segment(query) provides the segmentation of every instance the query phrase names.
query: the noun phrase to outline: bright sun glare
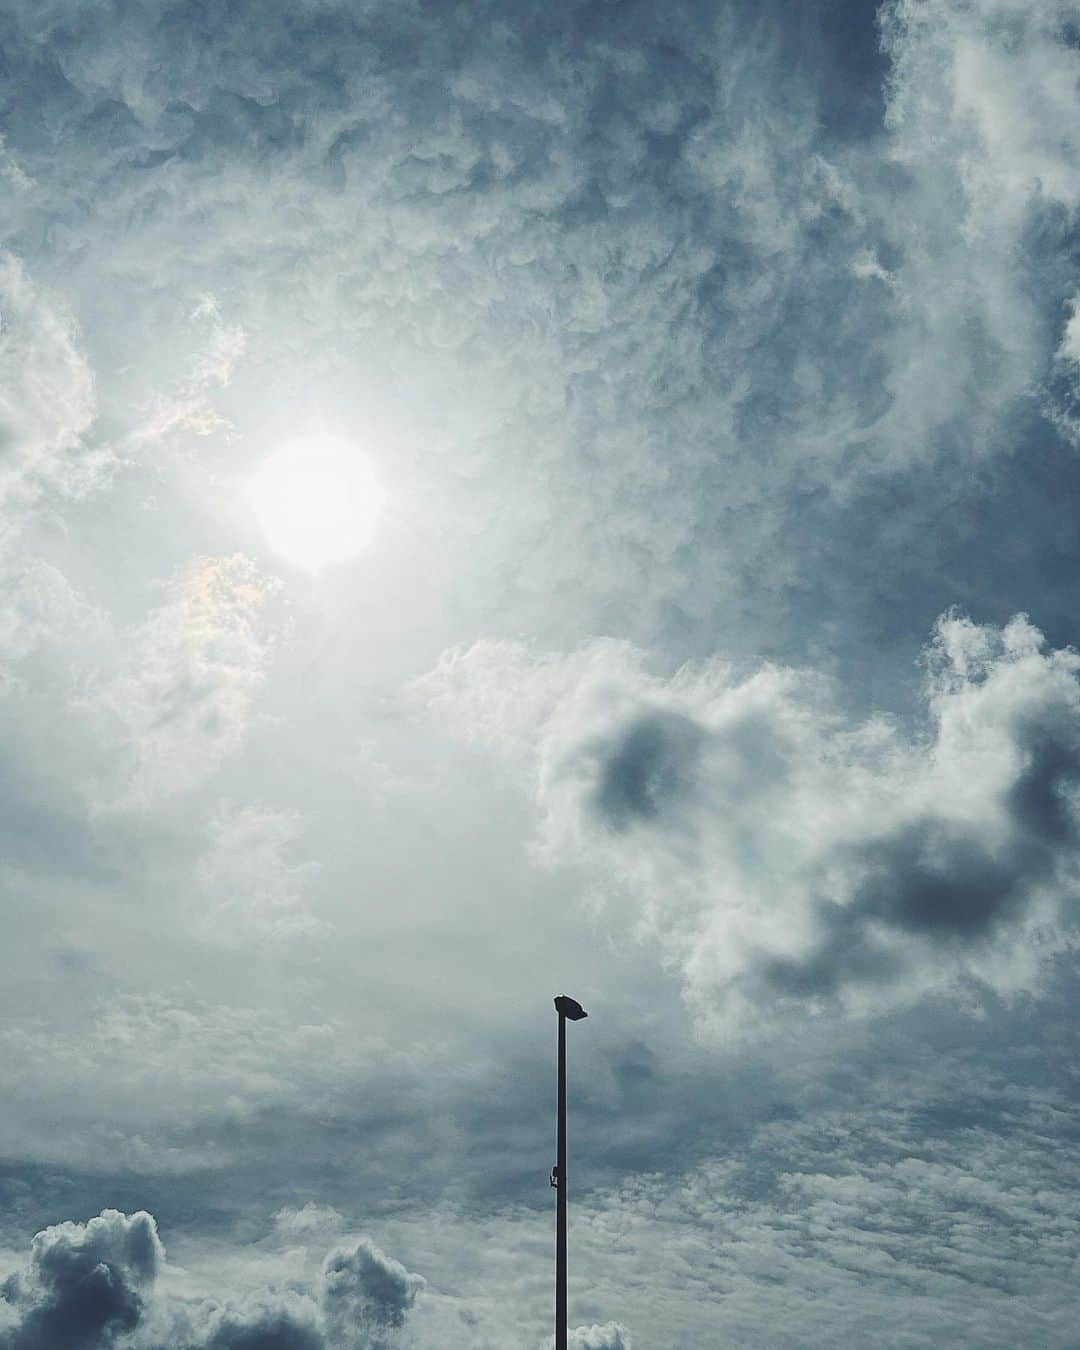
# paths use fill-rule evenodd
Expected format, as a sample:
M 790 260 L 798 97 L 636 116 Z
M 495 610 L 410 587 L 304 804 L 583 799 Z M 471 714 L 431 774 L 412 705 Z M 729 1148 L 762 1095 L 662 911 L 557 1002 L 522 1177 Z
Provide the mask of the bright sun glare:
M 347 560 L 363 550 L 373 535 L 384 497 L 367 461 L 358 447 L 332 438 L 319 437 L 287 444 L 263 462 L 250 484 L 250 498 L 256 516 L 271 549 L 298 566 L 313 571 L 329 564 Z

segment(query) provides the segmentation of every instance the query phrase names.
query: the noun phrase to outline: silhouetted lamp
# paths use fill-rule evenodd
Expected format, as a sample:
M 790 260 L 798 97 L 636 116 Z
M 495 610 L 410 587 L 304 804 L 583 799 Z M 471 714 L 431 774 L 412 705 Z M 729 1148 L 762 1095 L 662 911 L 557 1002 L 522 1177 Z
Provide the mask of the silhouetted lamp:
M 567 1203 L 565 1027 L 566 1020 L 577 1021 L 587 1018 L 587 1013 L 577 1001 L 564 994 L 553 999 L 558 1015 L 557 1129 L 557 1162 L 551 1173 L 550 1182 L 557 1192 L 556 1255 L 556 1327 L 555 1344 L 556 1350 L 567 1350 L 567 1280 L 566 1275 L 567 1233 L 566 1229 Z
M 560 1014 L 573 1021 L 585 1019 L 588 1014 L 577 1001 L 565 995 L 555 997 L 554 1004 Z

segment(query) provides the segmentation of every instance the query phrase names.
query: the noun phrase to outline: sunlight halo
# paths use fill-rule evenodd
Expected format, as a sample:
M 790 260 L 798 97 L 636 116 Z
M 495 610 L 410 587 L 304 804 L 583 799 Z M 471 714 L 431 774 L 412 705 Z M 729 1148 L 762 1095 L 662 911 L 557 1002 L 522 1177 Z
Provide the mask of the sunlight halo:
M 364 454 L 357 446 L 333 437 L 319 436 L 291 441 L 272 453 L 257 469 L 248 487 L 249 501 L 271 550 L 300 568 L 311 571 L 348 560 L 363 551 L 373 538 L 385 497 Z

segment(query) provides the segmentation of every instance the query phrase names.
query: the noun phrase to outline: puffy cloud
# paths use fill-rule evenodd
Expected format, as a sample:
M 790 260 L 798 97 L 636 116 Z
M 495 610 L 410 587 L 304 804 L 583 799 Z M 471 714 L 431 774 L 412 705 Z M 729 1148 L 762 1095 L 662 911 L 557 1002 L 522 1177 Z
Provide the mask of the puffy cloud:
M 1080 656 L 1070 649 L 1046 650 L 1042 635 L 1022 616 L 1000 630 L 948 614 L 940 620 L 926 656 L 925 723 L 917 727 L 875 717 L 855 725 L 839 716 L 828 685 L 796 671 L 767 667 L 742 679 L 720 662 L 685 666 L 668 680 L 649 674 L 643 656 L 622 644 L 594 643 L 560 661 L 511 645 L 488 644 L 448 655 L 416 688 L 467 732 L 527 750 L 539 813 L 538 854 L 548 862 L 571 862 L 617 878 L 618 886 L 638 897 L 646 926 L 663 937 L 700 1015 L 720 1027 L 766 1018 L 788 1007 L 865 1009 L 971 978 L 1002 990 L 1030 986 L 1039 976 L 1034 936 L 1049 950 L 1055 925 L 1072 923 L 1066 901 L 1080 861 L 1080 824 L 1074 802 L 1080 783 Z
M 420 1276 L 410 1273 L 397 1261 L 388 1257 L 368 1239 L 363 1238 L 354 1245 L 338 1247 L 328 1255 L 323 1267 L 323 1303 L 329 1336 L 337 1343 L 360 1350 L 378 1350 L 393 1343 L 425 1282 Z
M 92 1350 L 113 1345 L 121 1334 L 132 1331 L 142 1319 L 145 1302 L 165 1258 L 153 1218 L 144 1211 L 128 1216 L 112 1209 L 84 1224 L 65 1222 L 43 1230 L 32 1241 L 28 1271 L 10 1278 L 3 1289 L 5 1299 L 16 1308 L 19 1320 L 6 1330 L 0 1330 L 0 1344 L 7 1350 Z
M 104 1350 L 119 1343 L 145 1350 L 181 1347 L 185 1350 L 384 1350 L 394 1344 L 425 1282 L 364 1238 L 329 1252 L 320 1275 L 310 1282 L 300 1276 L 287 1288 L 256 1288 L 225 1300 L 193 1298 L 160 1280 L 166 1259 L 153 1217 L 143 1211 L 129 1216 L 107 1209 L 86 1224 L 65 1222 L 43 1230 L 33 1239 L 28 1267 L 0 1286 L 0 1346 L 5 1350 Z
M 302 1288 L 289 1291 L 262 1290 L 219 1306 L 212 1304 L 172 1308 L 167 1315 L 172 1319 L 171 1339 L 183 1343 L 186 1350 L 387 1350 L 396 1344 L 425 1281 L 382 1252 L 366 1237 L 334 1249 L 327 1255 L 319 1275 Z M 335 1216 L 317 1230 L 306 1225 L 303 1237 L 325 1236 L 339 1225 L 337 1212 L 322 1209 L 319 1217 Z M 298 1233 L 278 1227 L 279 1235 L 295 1237 Z
M 326 1350 L 326 1342 L 318 1321 L 317 1310 L 310 1300 L 294 1298 L 288 1301 L 259 1301 L 242 1309 L 229 1308 L 212 1313 L 209 1333 L 191 1344 L 184 1350 Z

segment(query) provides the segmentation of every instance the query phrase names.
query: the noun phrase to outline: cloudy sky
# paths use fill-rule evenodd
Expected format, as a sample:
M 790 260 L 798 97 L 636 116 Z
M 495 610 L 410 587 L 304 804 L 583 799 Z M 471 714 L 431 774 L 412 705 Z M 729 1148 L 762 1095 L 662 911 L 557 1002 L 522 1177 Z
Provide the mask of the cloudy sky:
M 592 1014 L 571 1032 L 571 1316 L 576 1350 L 1073 1345 L 1080 1216 L 1080 919 L 1080 4 L 1075 0 L 587 0 L 7 0 L 0 8 L 0 866 L 0 1350 L 546 1350 L 552 1330 L 553 995 L 566 990 Z

